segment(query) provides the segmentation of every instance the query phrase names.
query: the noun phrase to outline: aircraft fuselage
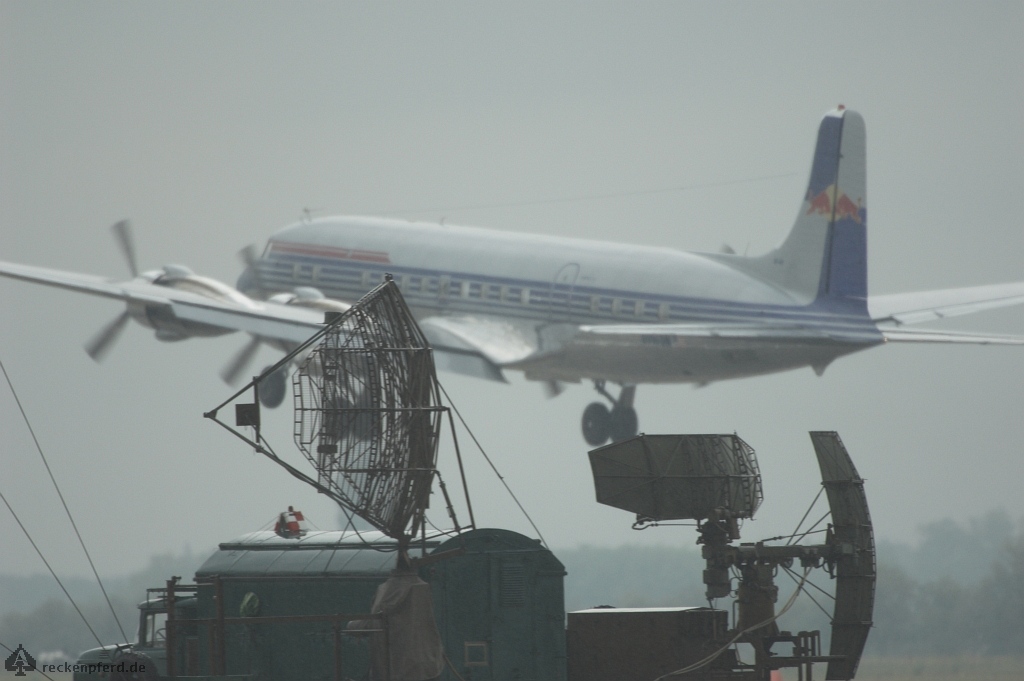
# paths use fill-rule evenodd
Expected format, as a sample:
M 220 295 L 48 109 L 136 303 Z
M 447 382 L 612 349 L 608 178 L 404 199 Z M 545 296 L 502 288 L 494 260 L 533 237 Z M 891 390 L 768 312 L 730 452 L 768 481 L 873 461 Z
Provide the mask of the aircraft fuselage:
M 876 327 L 861 314 L 841 312 L 798 299 L 795 295 L 707 256 L 670 249 L 375 218 L 352 217 L 317 220 L 286 227 L 271 238 L 258 267 L 263 288 L 286 291 L 298 286 L 313 286 L 332 299 L 356 300 L 390 273 L 418 318 L 441 316 L 479 317 L 481 324 L 502 322 L 516 328 L 525 341 L 520 362 L 513 351 L 504 365 L 537 380 L 578 381 L 582 379 L 602 379 L 626 384 L 645 383 L 706 382 L 781 371 L 806 366 L 823 367 L 837 357 L 882 342 Z M 693 338 L 643 334 L 644 324 L 695 324 L 735 325 L 749 322 L 778 324 L 808 329 L 806 340 L 785 343 L 738 336 L 732 344 L 719 338 L 712 344 Z M 565 344 L 578 327 L 590 325 L 637 325 L 637 332 Z

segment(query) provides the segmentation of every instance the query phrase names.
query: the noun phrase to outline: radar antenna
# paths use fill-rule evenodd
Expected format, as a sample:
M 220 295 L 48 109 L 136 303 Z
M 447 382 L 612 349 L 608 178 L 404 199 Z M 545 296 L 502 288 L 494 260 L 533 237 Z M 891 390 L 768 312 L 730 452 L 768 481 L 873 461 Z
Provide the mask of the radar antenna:
M 831 521 L 824 530 L 816 530 L 829 514 L 800 534 L 799 526 L 786 545 L 772 545 L 765 542 L 732 544 L 739 539 L 739 519 L 752 518 L 762 499 L 761 480 L 754 450 L 736 435 L 645 435 L 590 451 L 597 502 L 637 513 L 637 529 L 666 520 L 695 520 L 706 565 L 703 575 L 708 600 L 736 595 L 737 621 L 713 654 L 663 678 L 706 667 L 720 677 L 769 679 L 771 670 L 797 666 L 803 678 L 810 678 L 813 663 L 827 663 L 826 679 L 833 681 L 853 679 L 872 623 L 876 574 L 874 536 L 862 481 L 837 432 L 810 432 L 829 505 Z M 804 570 L 796 589 L 802 592 L 812 569 L 823 568 L 836 583 L 829 655 L 819 653 L 820 632 L 801 631 L 796 635 L 779 630 L 776 620 L 792 605 L 793 599 L 776 615 L 775 606 L 779 590 L 773 580 L 780 568 L 792 575 L 795 561 Z M 723 654 L 735 641 L 752 644 L 756 656 L 753 667 Z M 822 544 L 808 545 L 795 541 L 818 531 L 825 533 Z M 775 644 L 792 644 L 792 653 L 785 656 L 771 650 Z
M 338 502 L 386 534 L 402 542 L 420 531 L 436 467 L 443 413 L 431 349 L 392 281 L 375 289 L 331 324 L 324 336 L 300 366 L 293 379 L 295 402 L 294 442 L 317 472 L 319 484 L 331 490 Z
M 327 312 L 326 327 L 206 415 L 296 476 L 335 500 L 343 508 L 397 541 L 403 554 L 414 537 L 425 532 L 425 516 L 434 477 L 438 478 L 456 532 L 462 532 L 437 465 L 438 449 L 443 420 L 451 417 L 442 403 L 431 348 L 390 275 L 346 312 Z M 260 433 L 259 388 L 263 379 L 293 362 L 299 363 L 292 381 L 294 397 L 294 442 L 316 473 L 312 477 L 277 456 Z M 236 426 L 252 426 L 256 432 L 252 439 L 219 420 L 218 411 L 251 388 L 255 396 L 251 404 L 236 404 Z M 470 512 L 470 528 L 474 525 L 457 441 L 454 445 Z

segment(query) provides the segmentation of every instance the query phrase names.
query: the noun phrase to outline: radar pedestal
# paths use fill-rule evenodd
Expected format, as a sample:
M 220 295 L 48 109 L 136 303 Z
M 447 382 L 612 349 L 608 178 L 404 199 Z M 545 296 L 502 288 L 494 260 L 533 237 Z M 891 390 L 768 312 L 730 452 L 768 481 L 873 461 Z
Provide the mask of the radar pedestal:
M 736 622 L 726 631 L 712 627 L 694 650 L 710 651 L 704 656 L 684 661 L 663 659 L 659 668 L 662 678 L 745 678 L 769 681 L 772 670 L 795 666 L 802 677 L 810 680 L 814 663 L 827 663 L 826 680 L 853 679 L 870 629 L 874 598 L 875 566 L 873 533 L 861 479 L 836 432 L 811 432 L 811 436 L 833 520 L 823 531 L 812 526 L 799 535 L 800 526 L 786 544 L 740 543 L 739 522 L 754 515 L 763 498 L 760 474 L 754 450 L 736 435 L 643 435 L 589 452 L 598 502 L 635 513 L 637 528 L 668 521 L 695 520 L 706 565 L 703 575 L 708 600 L 735 597 Z M 781 632 L 777 622 L 808 583 L 812 571 L 821 569 L 836 583 L 830 654 L 820 653 L 820 631 Z M 630 648 L 617 647 L 613 636 L 598 655 L 635 657 L 635 669 L 650 667 L 651 660 Z M 777 613 L 778 590 L 774 577 L 785 570 L 797 580 L 797 590 Z M 733 647 L 738 643 L 750 644 L 754 652 L 753 664 L 742 662 Z M 823 532 L 826 541 L 817 545 L 799 543 L 811 533 Z M 576 670 L 580 665 L 570 650 L 570 681 L 584 678 Z M 588 681 L 605 679 L 588 670 Z M 569 616 L 569 637 L 573 640 L 573 616 Z M 644 676 L 623 676 L 620 669 L 618 681 Z M 785 655 L 778 649 L 789 645 Z

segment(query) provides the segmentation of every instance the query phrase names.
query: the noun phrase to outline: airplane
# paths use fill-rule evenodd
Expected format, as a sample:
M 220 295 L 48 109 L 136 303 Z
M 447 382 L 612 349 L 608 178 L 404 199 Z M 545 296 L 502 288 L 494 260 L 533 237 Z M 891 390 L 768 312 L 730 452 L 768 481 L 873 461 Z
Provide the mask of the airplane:
M 790 232 L 778 247 L 760 256 L 697 252 L 372 217 L 308 218 L 274 233 L 259 256 L 249 250 L 235 290 L 177 265 L 138 275 L 127 228 L 116 229 L 134 278 L 127 282 L 0 262 L 0 275 L 124 300 L 128 309 L 86 346 L 93 358 L 105 351 L 130 317 L 154 329 L 160 341 L 244 331 L 253 337 L 221 375 L 227 380 L 238 376 L 261 342 L 288 351 L 322 327 L 324 309 L 343 310 L 388 276 L 394 279 L 434 348 L 438 369 L 504 382 L 506 371 L 519 371 L 558 394 L 566 383 L 590 381 L 609 404 L 597 401 L 586 406 L 581 423 L 584 439 L 593 446 L 630 437 L 639 432 L 634 400 L 639 383 L 708 383 L 810 367 L 820 376 L 831 362 L 842 356 L 890 342 L 960 343 L 1022 345 L 1024 338 L 905 328 L 912 324 L 1024 303 L 1024 282 L 878 296 L 867 295 L 865 125 L 859 113 L 841 107 L 826 114 L 819 127 L 808 186 Z M 278 371 L 260 391 L 265 406 L 276 406 L 284 397 L 287 376 Z M 609 382 L 621 386 L 616 396 L 607 389 Z

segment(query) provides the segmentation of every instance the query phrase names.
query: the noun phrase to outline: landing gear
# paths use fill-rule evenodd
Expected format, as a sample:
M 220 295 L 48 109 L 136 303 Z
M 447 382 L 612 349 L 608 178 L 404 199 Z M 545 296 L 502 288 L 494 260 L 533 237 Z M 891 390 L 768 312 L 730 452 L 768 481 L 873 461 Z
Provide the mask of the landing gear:
M 638 431 L 638 418 L 633 405 L 636 387 L 632 385 L 624 385 L 617 400 L 605 388 L 604 381 L 595 381 L 595 389 L 612 403 L 611 410 L 601 402 L 594 402 L 587 406 L 583 414 L 582 425 L 583 437 L 590 446 L 600 446 L 610 439 L 615 442 L 627 439 L 636 435 Z
M 583 435 L 588 445 L 597 446 L 605 443 L 609 438 L 611 430 L 611 412 L 602 402 L 593 402 L 586 407 L 583 413 L 582 424 Z

